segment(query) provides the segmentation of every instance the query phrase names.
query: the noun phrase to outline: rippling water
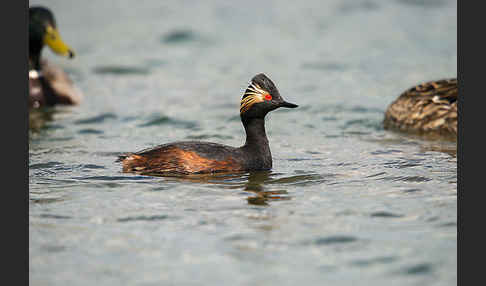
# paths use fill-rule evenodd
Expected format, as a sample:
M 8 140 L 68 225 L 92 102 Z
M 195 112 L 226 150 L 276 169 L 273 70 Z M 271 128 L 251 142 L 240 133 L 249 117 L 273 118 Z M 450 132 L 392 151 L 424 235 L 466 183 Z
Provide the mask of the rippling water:
M 225 1 L 32 1 L 29 5 L 44 4 L 54 11 L 62 37 L 78 52 L 73 61 L 57 57 L 46 49 L 43 55 L 66 70 L 86 96 L 78 107 L 57 107 L 47 112 L 31 114 L 29 149 L 29 276 L 31 285 L 295 285 L 302 282 L 306 285 L 352 285 L 455 285 L 457 281 L 457 176 L 456 143 L 420 138 L 382 130 L 383 111 L 403 90 L 424 81 L 457 76 L 457 2 L 442 0 L 360 1 L 246 1 L 240 3 Z M 238 114 L 239 100 L 252 75 L 264 71 L 276 84 L 285 100 L 299 104 L 298 109 L 274 111 L 267 119 L 267 131 L 274 160 L 273 171 L 229 175 L 162 178 L 124 174 L 116 159 L 119 154 L 178 140 L 202 140 L 237 146 L 244 142 L 244 133 Z

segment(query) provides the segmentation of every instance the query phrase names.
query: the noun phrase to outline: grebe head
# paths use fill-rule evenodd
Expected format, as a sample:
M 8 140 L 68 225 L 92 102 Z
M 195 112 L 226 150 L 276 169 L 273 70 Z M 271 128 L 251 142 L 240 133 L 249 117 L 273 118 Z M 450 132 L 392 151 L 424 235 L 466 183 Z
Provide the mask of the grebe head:
M 240 117 L 244 120 L 252 118 L 264 118 L 267 113 L 280 107 L 293 108 L 298 107 L 298 105 L 287 102 L 281 97 L 279 92 L 274 83 L 264 74 L 261 73 L 254 76 L 251 81 L 242 98 L 240 105 Z

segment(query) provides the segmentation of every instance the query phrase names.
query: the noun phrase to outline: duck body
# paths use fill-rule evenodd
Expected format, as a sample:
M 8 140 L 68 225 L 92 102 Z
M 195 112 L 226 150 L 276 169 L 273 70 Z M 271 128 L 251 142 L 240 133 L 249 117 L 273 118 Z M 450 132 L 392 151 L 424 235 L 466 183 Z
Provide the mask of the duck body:
M 55 65 L 51 64 L 44 60 L 42 60 L 39 71 L 31 70 L 29 73 L 29 108 L 39 108 L 45 106 L 53 106 L 58 104 L 71 105 L 76 105 L 80 103 L 83 96 L 81 92 L 76 88 L 74 86 L 72 81 L 66 73 L 62 69 Z
M 242 99 L 240 110 L 240 114 L 246 133 L 246 143 L 240 147 L 234 147 L 211 142 L 185 141 L 170 143 L 161 145 L 134 153 L 127 154 L 119 157 L 118 161 L 122 163 L 123 172 L 130 172 L 147 175 L 154 174 L 164 175 L 179 174 L 185 175 L 192 174 L 201 174 L 225 172 L 237 172 L 257 170 L 270 170 L 272 166 L 272 157 L 264 126 L 265 116 L 268 112 L 279 107 L 286 107 L 293 108 L 298 106 L 287 102 L 282 99 L 271 81 L 264 74 L 259 74 L 252 79 L 252 83 Z M 249 88 L 253 85 L 255 89 Z M 267 100 L 263 99 L 266 95 Z
M 402 93 L 395 101 L 390 104 L 385 113 L 383 124 L 385 129 L 392 129 L 400 131 L 423 134 L 444 136 L 454 138 L 457 136 L 457 106 L 458 88 L 457 79 L 443 79 L 445 80 L 431 81 L 415 86 Z
M 45 106 L 52 106 L 58 104 L 63 104 L 72 105 L 80 103 L 82 96 L 81 92 L 74 86 L 72 81 L 66 73 L 59 67 L 49 63 L 45 60 L 41 59 L 41 53 L 45 45 L 49 46 L 55 53 L 72 58 L 74 57 L 74 52 L 62 40 L 57 29 L 55 20 L 51 11 L 44 7 L 29 7 L 29 108 L 39 108 Z

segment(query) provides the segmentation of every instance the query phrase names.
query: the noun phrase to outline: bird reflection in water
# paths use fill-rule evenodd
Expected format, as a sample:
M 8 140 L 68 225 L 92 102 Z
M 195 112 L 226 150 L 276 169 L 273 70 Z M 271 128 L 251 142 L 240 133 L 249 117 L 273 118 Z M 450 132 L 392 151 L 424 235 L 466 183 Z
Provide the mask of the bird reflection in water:
M 290 200 L 291 198 L 286 190 L 265 190 L 264 183 L 271 180 L 270 176 L 271 172 L 269 171 L 263 171 L 259 172 L 253 172 L 249 173 L 248 181 L 245 187 L 244 192 L 251 192 L 255 194 L 254 196 L 249 196 L 247 199 L 248 203 L 254 205 L 268 205 L 268 201 L 285 200 Z
M 204 174 L 196 175 L 180 175 L 162 176 L 158 174 L 149 174 L 152 176 L 163 177 L 167 180 L 171 180 L 209 184 L 215 184 L 230 189 L 239 189 L 243 186 L 243 192 L 251 194 L 247 199 L 248 204 L 255 205 L 268 205 L 270 201 L 285 200 L 290 200 L 291 198 L 286 190 L 266 190 L 265 184 L 269 184 L 280 180 L 272 178 L 272 171 L 252 171 L 254 172 L 232 173 Z M 293 177 L 288 179 L 293 181 Z
M 38 109 L 30 109 L 29 112 L 29 131 L 33 133 L 37 133 L 41 131 L 45 127 L 47 123 L 53 121 L 54 109 L 50 108 L 42 108 Z

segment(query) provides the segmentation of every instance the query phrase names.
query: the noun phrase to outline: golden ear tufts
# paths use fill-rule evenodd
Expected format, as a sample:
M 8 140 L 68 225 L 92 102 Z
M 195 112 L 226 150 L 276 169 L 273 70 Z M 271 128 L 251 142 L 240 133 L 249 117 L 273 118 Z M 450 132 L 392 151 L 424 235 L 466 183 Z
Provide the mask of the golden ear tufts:
M 257 84 L 252 82 L 248 87 L 240 104 L 240 114 L 242 114 L 248 110 L 249 109 L 256 103 L 263 102 L 264 100 L 264 96 L 269 93 L 263 89 Z

